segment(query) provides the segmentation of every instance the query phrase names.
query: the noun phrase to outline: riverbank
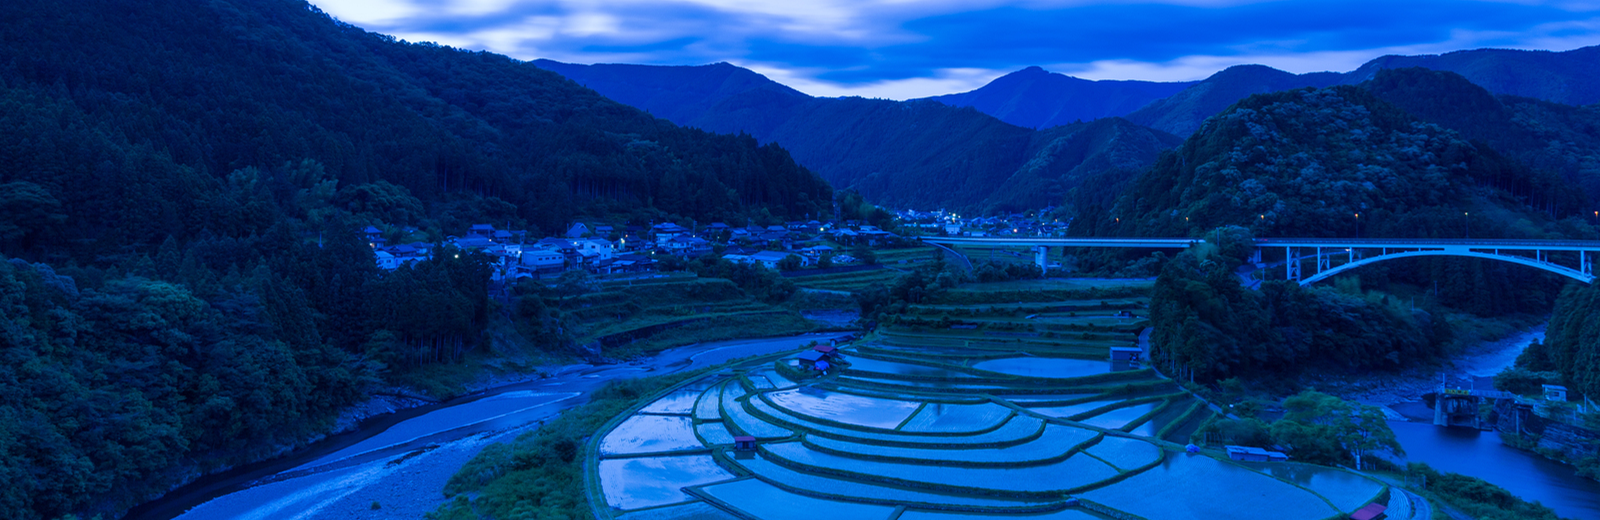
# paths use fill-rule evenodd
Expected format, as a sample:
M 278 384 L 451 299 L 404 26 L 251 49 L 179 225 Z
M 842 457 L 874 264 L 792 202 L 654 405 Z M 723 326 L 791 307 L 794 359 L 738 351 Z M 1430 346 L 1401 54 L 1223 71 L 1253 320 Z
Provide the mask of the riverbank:
M 800 347 L 813 341 L 824 342 L 836 334 L 804 334 L 793 336 L 697 344 L 665 350 L 651 357 L 614 365 L 577 364 L 551 367 L 520 377 L 504 373 L 485 380 L 499 385 L 475 389 L 449 403 L 402 409 L 392 416 L 376 415 L 378 431 L 357 432 L 357 437 L 334 439 L 333 446 L 317 446 L 298 456 L 272 462 L 271 468 L 257 469 L 254 476 L 233 476 L 234 483 L 201 483 L 186 496 L 167 496 L 131 518 L 167 519 L 174 518 L 417 518 L 443 504 L 443 483 L 485 446 L 522 434 L 565 409 L 585 402 L 587 393 L 616 378 L 673 373 L 717 364 L 739 357 Z M 381 509 L 369 509 L 375 500 Z
M 1353 375 L 1349 374 L 1339 375 L 1319 374 L 1306 376 L 1302 382 L 1307 386 L 1346 400 L 1381 407 L 1391 419 L 1432 420 L 1431 410 L 1425 415 L 1417 411 L 1423 399 L 1423 394 L 1435 391 L 1445 377 L 1458 381 L 1470 377 L 1489 385 L 1483 378 L 1488 378 L 1513 364 L 1516 358 L 1531 341 L 1543 340 L 1547 324 L 1541 323 L 1535 326 L 1520 330 L 1506 337 L 1472 346 L 1459 355 L 1444 363 L 1431 366 L 1413 367 L 1399 372 Z

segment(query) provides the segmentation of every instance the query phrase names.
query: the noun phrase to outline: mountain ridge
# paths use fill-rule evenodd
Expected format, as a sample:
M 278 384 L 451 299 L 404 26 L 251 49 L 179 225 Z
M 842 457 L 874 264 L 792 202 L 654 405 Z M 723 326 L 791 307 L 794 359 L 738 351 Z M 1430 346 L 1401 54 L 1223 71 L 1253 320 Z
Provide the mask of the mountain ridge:
M 1179 138 L 1124 122 L 1082 123 L 1044 134 L 1008 123 L 968 107 L 954 107 L 931 100 L 898 101 L 855 97 L 829 98 L 808 96 L 748 70 L 726 65 L 671 67 L 628 65 L 575 65 L 544 61 L 535 62 L 614 99 L 631 101 L 636 106 L 683 125 L 720 133 L 748 134 L 765 143 L 780 143 L 797 160 L 839 189 L 855 189 L 877 203 L 891 206 L 1003 211 L 1053 205 L 1089 171 L 1084 165 L 1138 169 L 1149 164 L 1162 149 L 1175 145 Z M 1036 188 L 1018 193 L 1005 191 L 1007 179 Z M 1097 143 L 1099 150 L 1081 149 L 1088 143 Z M 1054 153 L 1049 150 L 1075 150 L 1083 153 Z

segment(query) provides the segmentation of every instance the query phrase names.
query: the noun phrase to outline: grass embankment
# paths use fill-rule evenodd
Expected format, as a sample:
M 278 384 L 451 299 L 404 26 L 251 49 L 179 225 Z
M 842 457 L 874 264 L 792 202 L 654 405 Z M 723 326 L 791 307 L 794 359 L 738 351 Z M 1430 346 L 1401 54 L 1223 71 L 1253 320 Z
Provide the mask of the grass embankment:
M 789 308 L 767 304 L 753 299 L 732 282 L 724 279 L 686 276 L 670 276 L 650 279 L 599 283 L 594 291 L 571 297 L 550 299 L 546 304 L 562 309 L 563 324 L 580 345 L 598 344 L 604 356 L 616 358 L 625 358 L 698 342 L 723 340 L 750 336 L 752 331 L 759 331 L 763 335 L 786 335 L 810 331 L 816 326 Z
M 578 519 L 591 517 L 584 486 L 584 443 L 605 423 L 636 405 L 640 399 L 653 396 L 662 390 L 713 370 L 709 368 L 690 372 L 655 377 L 613 381 L 591 394 L 589 402 L 565 411 L 557 418 L 509 442 L 490 445 L 462 467 L 447 483 L 444 494 L 454 499 L 427 516 L 435 520 L 515 519 Z
M 869 269 L 821 274 L 810 274 L 805 271 L 790 273 L 790 280 L 800 287 L 836 291 L 859 292 L 875 285 L 888 285 L 909 270 L 933 263 L 943 252 L 933 247 L 911 247 L 913 248 L 879 250 L 874 251 L 875 265 Z
M 1446 509 L 1452 509 L 1471 518 L 1482 520 L 1559 520 L 1558 515 L 1548 507 L 1521 499 L 1505 489 L 1478 478 L 1451 473 L 1442 473 L 1423 463 L 1411 463 L 1402 471 L 1383 471 L 1375 472 L 1394 482 L 1407 482 L 1405 489 L 1421 496 L 1429 501 L 1432 507 L 1432 520 L 1454 520 L 1459 517 L 1451 515 Z

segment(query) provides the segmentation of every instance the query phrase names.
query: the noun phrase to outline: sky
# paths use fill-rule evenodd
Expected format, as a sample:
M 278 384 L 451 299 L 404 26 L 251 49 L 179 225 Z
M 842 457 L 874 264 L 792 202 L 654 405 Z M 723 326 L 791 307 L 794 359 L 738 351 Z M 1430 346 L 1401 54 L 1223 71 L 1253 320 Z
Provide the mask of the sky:
M 728 61 L 812 95 L 906 99 L 972 90 L 1008 72 L 1031 66 L 1087 79 L 1198 80 L 1235 64 L 1262 64 L 1296 73 L 1353 70 L 1370 59 L 1389 54 L 1433 54 L 1486 47 L 1559 51 L 1600 44 L 1600 0 L 1129 0 L 317 0 L 310 2 L 341 21 L 414 42 L 426 41 L 531 60 L 541 58 L 572 63 L 621 63 L 663 65 L 698 65 Z

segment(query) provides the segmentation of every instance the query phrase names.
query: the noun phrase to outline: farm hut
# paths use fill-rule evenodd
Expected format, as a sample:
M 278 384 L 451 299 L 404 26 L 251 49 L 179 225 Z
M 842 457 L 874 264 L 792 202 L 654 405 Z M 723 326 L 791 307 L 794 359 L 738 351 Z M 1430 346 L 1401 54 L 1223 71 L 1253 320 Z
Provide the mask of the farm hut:
M 1225 447 L 1230 459 L 1237 461 L 1258 462 L 1279 462 L 1288 460 L 1288 456 L 1280 452 L 1267 451 L 1261 448 L 1229 445 Z
M 1563 402 L 1567 401 L 1567 387 L 1560 385 L 1543 384 L 1542 387 L 1545 399 L 1550 401 Z
M 1142 355 L 1142 349 L 1135 347 L 1110 347 L 1110 359 L 1113 361 L 1139 361 Z
M 755 437 L 751 436 L 733 436 L 734 444 L 734 449 L 740 451 L 750 451 L 755 449 Z

